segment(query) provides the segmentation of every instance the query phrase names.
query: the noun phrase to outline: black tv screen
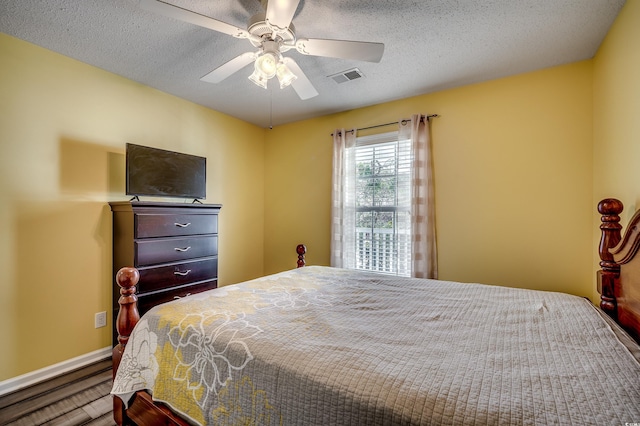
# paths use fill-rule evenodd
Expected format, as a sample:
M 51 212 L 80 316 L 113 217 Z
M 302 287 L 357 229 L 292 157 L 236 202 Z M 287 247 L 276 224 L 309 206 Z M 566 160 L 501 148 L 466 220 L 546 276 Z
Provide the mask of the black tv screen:
M 126 143 L 126 194 L 136 196 L 180 197 L 185 198 L 202 199 L 206 197 L 206 158 L 172 151 Z

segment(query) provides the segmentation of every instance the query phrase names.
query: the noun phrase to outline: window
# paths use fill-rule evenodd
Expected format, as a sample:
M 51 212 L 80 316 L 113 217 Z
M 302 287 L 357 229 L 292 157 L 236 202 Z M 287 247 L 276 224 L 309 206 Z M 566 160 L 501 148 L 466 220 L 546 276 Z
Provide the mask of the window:
M 377 135 L 357 138 L 355 146 L 347 149 L 348 162 L 345 166 L 346 175 L 353 177 L 346 182 L 345 202 L 355 206 L 352 212 L 355 216 L 355 254 L 352 265 L 345 265 L 356 269 L 406 276 L 411 276 L 411 222 L 410 211 L 411 189 L 411 140 L 398 140 L 398 131 Z
M 358 137 L 357 130 L 336 129 L 333 134 L 333 153 L 331 211 L 331 266 L 422 278 L 437 278 L 437 258 L 433 174 L 429 116 L 413 114 L 411 118 L 398 121 L 398 131 L 371 136 Z

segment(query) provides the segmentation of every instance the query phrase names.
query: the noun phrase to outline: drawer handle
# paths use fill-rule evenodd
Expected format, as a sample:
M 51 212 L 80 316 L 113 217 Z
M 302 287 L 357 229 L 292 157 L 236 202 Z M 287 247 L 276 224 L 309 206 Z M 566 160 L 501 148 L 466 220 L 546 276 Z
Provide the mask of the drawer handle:
M 174 251 L 182 252 L 186 252 L 192 248 L 189 245 L 188 247 L 182 248 L 178 247 L 174 248 L 176 250 Z
M 191 271 L 192 270 L 187 270 L 183 272 L 179 271 L 174 271 L 174 275 L 185 276 L 187 276 Z
M 174 223 L 174 225 L 181 228 L 185 228 L 191 225 L 191 223 Z
M 174 296 L 174 300 L 182 299 L 183 298 L 187 297 L 191 295 L 191 293 L 188 293 L 183 296 Z

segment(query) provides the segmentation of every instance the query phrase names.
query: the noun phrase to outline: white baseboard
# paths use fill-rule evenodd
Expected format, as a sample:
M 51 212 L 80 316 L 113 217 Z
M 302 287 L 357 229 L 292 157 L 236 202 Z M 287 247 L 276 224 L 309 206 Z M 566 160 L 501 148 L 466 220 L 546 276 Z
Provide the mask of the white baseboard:
M 23 375 L 0 382 L 0 396 L 16 391 L 23 388 L 68 372 L 111 357 L 112 351 L 112 347 L 107 347 L 102 349 L 61 362 Z

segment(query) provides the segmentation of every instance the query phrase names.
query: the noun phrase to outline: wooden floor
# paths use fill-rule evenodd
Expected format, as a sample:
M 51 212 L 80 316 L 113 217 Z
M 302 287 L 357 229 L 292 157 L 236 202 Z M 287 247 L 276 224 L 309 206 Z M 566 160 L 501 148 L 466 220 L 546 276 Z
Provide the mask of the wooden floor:
M 0 425 L 24 426 L 43 425 L 89 425 L 93 426 L 104 425 L 111 426 L 115 424 L 112 418 L 112 399 L 109 394 L 112 384 L 111 358 L 68 373 L 52 379 L 0 397 Z

